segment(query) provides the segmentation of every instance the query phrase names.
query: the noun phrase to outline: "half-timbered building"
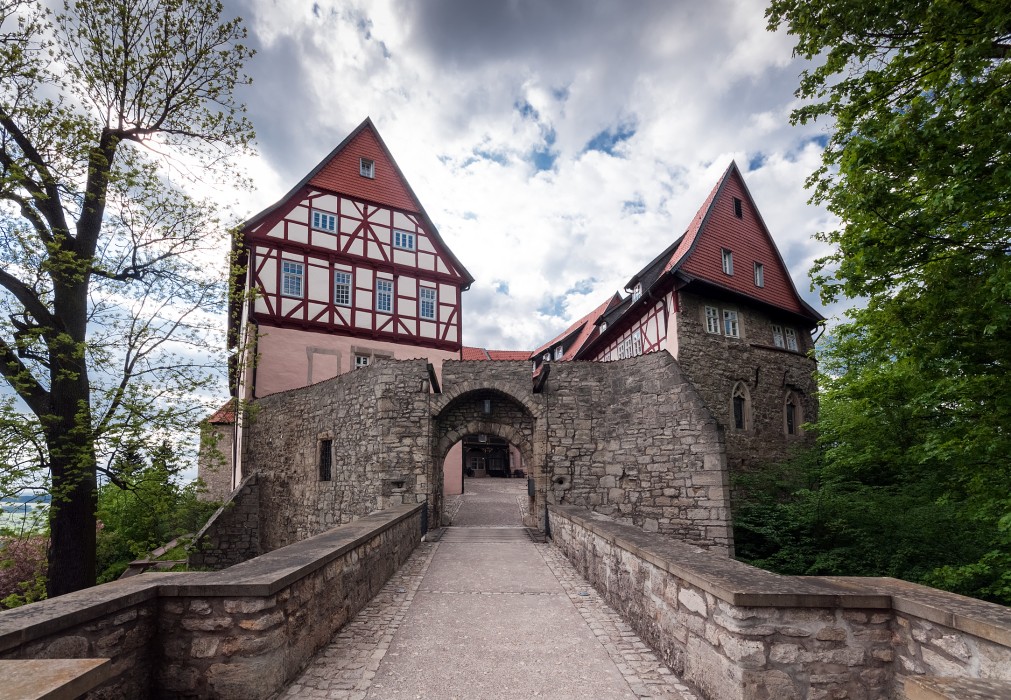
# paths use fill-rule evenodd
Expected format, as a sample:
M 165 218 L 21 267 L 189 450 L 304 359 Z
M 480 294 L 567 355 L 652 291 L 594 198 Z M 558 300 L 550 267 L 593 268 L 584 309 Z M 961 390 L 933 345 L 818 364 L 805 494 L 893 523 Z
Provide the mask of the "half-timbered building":
M 429 360 L 438 376 L 443 360 L 460 358 L 462 345 L 461 298 L 474 279 L 445 243 L 370 119 L 366 119 L 281 199 L 246 221 L 239 229 L 235 241 L 245 276 L 230 316 L 229 343 L 240 357 L 233 369 L 232 384 L 235 395 L 244 401 L 311 384 L 369 365 L 380 358 Z M 241 473 L 241 425 L 214 425 L 219 444 L 230 443 L 231 484 L 236 484 Z
M 253 217 L 240 228 L 241 245 L 246 258 L 246 288 L 253 293 L 244 308 L 240 327 L 249 332 L 250 354 L 257 359 L 240 383 L 239 394 L 247 399 L 313 383 L 369 364 L 378 358 L 427 358 L 438 371 L 444 359 L 459 358 L 461 347 L 461 295 L 474 280 L 444 242 L 369 118 L 365 120 L 280 200 Z
M 536 372 L 542 361 L 577 360 L 611 361 L 664 350 L 674 356 L 725 430 L 731 467 L 740 467 L 783 459 L 796 441 L 804 439 L 803 423 L 815 417 L 817 406 L 814 388 L 813 334 L 824 318 L 800 297 L 785 264 L 735 162 L 729 165 L 683 233 L 628 281 L 625 297 L 613 298 L 532 354 Z M 585 329 L 590 317 L 595 328 Z

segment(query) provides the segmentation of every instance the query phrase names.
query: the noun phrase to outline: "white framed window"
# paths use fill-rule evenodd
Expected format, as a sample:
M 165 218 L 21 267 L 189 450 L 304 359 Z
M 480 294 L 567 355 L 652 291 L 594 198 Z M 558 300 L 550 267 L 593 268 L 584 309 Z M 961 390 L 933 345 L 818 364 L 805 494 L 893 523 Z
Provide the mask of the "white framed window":
M 600 325 L 600 333 L 602 333 L 606 331 L 608 326 L 607 322 L 602 322 Z
M 282 261 L 282 268 L 281 291 L 283 296 L 301 298 L 303 295 L 304 264 L 290 261 Z
M 740 338 L 740 333 L 738 315 L 738 311 L 728 310 L 723 310 L 724 334 L 728 337 Z
M 550 350 L 549 352 L 545 352 L 542 357 L 543 362 L 550 362 L 551 360 L 551 355 Z
M 559 360 L 562 358 L 563 354 L 563 350 L 562 346 L 557 346 L 554 351 L 554 358 L 555 360 Z
M 371 357 L 368 355 L 355 354 L 355 368 L 360 368 L 369 366 L 371 362 Z
M 394 229 L 394 247 L 407 250 L 415 250 L 415 234 Z
M 336 232 L 336 217 L 335 215 L 313 210 L 312 213 L 312 228 L 315 229 L 333 233 Z
M 754 281 L 756 287 L 764 287 L 764 267 L 762 263 L 756 262 L 754 264 Z
M 351 286 L 352 278 L 351 273 L 347 272 L 336 271 L 334 274 L 334 304 L 341 306 L 351 306 Z
M 631 352 L 632 356 L 637 356 L 642 355 L 643 351 L 642 334 L 640 329 L 636 329 L 632 334 L 631 339 Z
M 785 328 L 785 332 L 786 348 L 794 351 L 798 351 L 798 344 L 796 331 L 792 328 Z
M 633 290 L 633 301 L 636 301 L 641 298 L 642 294 L 642 284 L 638 282 L 635 286 Z
M 360 158 L 360 176 L 372 179 L 375 177 L 375 164 L 373 160 L 364 158 Z
M 782 326 L 773 324 L 772 328 L 773 342 L 775 346 L 781 348 L 785 347 L 783 330 Z
M 376 310 L 383 312 L 392 312 L 393 281 L 380 279 L 376 283 Z
M 708 333 L 717 334 L 721 333 L 719 314 L 717 307 L 706 306 L 705 308 L 706 330 Z
M 729 275 L 733 275 L 733 255 L 731 250 L 725 249 L 721 249 L 722 255 L 722 268 L 725 274 Z
M 420 317 L 424 319 L 434 320 L 436 317 L 436 302 L 437 294 L 436 289 L 427 287 L 419 287 L 419 297 Z

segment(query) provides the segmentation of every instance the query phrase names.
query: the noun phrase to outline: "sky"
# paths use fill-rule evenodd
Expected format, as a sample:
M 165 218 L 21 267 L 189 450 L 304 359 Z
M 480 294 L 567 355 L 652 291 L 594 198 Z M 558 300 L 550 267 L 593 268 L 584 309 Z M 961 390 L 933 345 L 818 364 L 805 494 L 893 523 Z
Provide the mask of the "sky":
M 767 31 L 763 3 L 752 0 L 671 1 L 475 0 L 371 0 L 364 2 L 229 0 L 226 12 L 243 17 L 255 55 L 246 66 L 254 84 L 240 93 L 257 133 L 257 155 L 240 163 L 255 189 L 240 194 L 233 218 L 241 221 L 279 199 L 356 126 L 370 116 L 444 240 L 477 281 L 463 297 L 464 344 L 499 349 L 534 349 L 606 299 L 683 232 L 729 162 L 735 159 L 804 299 L 830 317 L 843 308 L 824 306 L 810 287 L 810 265 L 828 250 L 812 236 L 835 225 L 830 213 L 809 203 L 804 181 L 819 164 L 828 125 L 790 126 L 789 118 L 803 61 L 793 59 L 791 37 Z

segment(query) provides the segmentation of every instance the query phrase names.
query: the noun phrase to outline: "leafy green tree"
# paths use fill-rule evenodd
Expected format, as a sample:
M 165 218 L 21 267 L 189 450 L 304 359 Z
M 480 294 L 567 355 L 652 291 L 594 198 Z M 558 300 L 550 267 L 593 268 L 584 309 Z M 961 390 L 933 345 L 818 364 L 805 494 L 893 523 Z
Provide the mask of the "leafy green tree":
M 894 493 L 890 508 L 903 507 L 901 498 L 918 494 L 916 504 L 933 500 L 936 520 L 960 508 L 972 536 L 953 544 L 946 583 L 954 588 L 967 552 L 979 556 L 974 570 L 965 572 L 977 594 L 992 597 L 1011 583 L 995 563 L 1008 560 L 1011 468 L 1011 400 L 1004 386 L 1011 367 L 1011 114 L 1011 16 L 1004 1 L 890 0 L 872 3 L 865 0 L 772 0 L 767 11 L 770 28 L 784 26 L 796 39 L 795 53 L 818 63 L 802 74 L 794 122 L 827 119 L 830 133 L 821 168 L 812 175 L 813 201 L 826 205 L 842 221 L 839 229 L 819 234 L 833 249 L 814 269 L 826 303 L 845 297 L 866 299 L 834 333 L 836 341 L 824 354 L 827 379 L 819 425 L 829 484 L 848 483 L 856 487 L 855 507 Z M 930 515 L 928 508 L 922 518 L 928 531 Z
M 218 362 L 209 349 L 208 333 L 218 322 L 207 312 L 222 308 L 224 285 L 208 268 L 206 252 L 220 259 L 224 232 L 211 204 L 189 195 L 175 183 L 199 179 L 206 188 L 218 174 L 236 180 L 226 167 L 229 155 L 249 148 L 252 131 L 232 93 L 247 81 L 241 67 L 251 53 L 242 43 L 246 33 L 239 20 L 225 20 L 217 0 L 69 0 L 54 17 L 37 0 L 0 0 L 0 339 L 0 373 L 25 404 L 44 448 L 42 467 L 49 473 L 52 496 L 48 593 L 57 596 L 95 583 L 96 523 L 96 473 L 113 470 L 105 455 L 116 455 L 120 441 L 147 431 L 167 431 L 196 424 L 201 410 L 189 397 L 210 379 L 205 369 Z

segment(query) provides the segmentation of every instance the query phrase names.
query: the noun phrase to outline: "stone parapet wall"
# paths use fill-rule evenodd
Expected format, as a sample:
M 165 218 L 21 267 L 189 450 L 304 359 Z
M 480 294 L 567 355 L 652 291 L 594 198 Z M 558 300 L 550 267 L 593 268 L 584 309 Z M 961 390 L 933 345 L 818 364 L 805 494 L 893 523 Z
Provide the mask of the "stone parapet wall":
M 428 410 L 430 400 L 428 368 L 425 360 L 378 360 L 375 364 L 319 383 L 265 397 L 254 401 L 244 439 L 244 474 L 259 474 L 260 548 L 263 552 L 282 547 L 352 521 L 371 512 L 405 504 L 418 504 L 428 499 L 431 455 Z M 322 440 L 332 440 L 331 480 L 321 480 L 318 470 Z
M 219 570 L 259 556 L 259 488 L 257 475 L 253 474 L 245 478 L 195 536 L 188 558 L 188 563 L 191 568 Z
M 956 676 L 1011 680 L 1011 609 L 896 580 L 780 576 L 688 545 L 659 538 L 582 509 L 556 506 L 549 508 L 553 541 L 612 606 L 616 608 L 673 671 L 696 686 L 710 700 L 738 700 L 902 697 L 902 682 L 911 675 Z
M 284 686 L 340 628 L 366 604 L 409 556 L 420 541 L 423 506 L 415 505 L 367 515 L 357 521 L 219 572 L 144 574 L 0 613 L 0 659 L 111 657 L 115 675 L 86 698 L 269 698 Z

